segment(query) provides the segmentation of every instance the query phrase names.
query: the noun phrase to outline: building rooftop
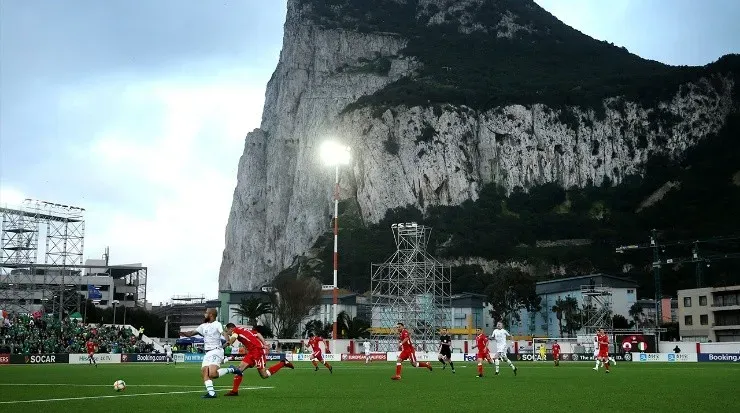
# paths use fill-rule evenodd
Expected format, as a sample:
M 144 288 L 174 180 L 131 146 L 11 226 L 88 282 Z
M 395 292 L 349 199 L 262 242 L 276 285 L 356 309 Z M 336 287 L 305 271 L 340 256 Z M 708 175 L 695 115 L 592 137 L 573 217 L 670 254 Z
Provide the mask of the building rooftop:
M 601 273 L 565 278 L 554 280 L 538 282 L 536 285 L 536 292 L 538 295 L 559 293 L 564 292 L 576 291 L 580 292 L 583 285 L 588 285 L 601 286 L 615 288 L 637 288 L 638 284 L 634 281 L 630 279 L 618 277 Z

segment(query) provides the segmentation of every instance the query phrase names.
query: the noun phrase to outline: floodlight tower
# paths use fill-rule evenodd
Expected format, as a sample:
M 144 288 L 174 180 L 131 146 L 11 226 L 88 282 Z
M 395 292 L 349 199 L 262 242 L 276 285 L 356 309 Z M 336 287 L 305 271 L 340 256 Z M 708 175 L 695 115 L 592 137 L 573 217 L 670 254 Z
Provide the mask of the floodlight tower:
M 338 213 L 339 191 L 339 165 L 348 165 L 350 162 L 350 148 L 346 146 L 333 141 L 327 141 L 322 144 L 320 154 L 322 161 L 326 165 L 335 167 L 334 206 L 333 224 L 334 242 L 333 260 L 332 317 L 333 320 L 332 339 L 338 339 L 337 324 L 338 286 L 337 280 L 338 274 Z

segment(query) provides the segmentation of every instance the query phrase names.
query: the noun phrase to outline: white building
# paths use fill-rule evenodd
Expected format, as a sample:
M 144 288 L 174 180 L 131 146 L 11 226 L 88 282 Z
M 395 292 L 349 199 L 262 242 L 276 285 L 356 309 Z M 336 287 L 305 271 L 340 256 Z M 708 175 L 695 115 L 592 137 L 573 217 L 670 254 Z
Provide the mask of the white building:
M 604 274 L 588 275 L 541 282 L 536 283 L 536 293 L 541 299 L 541 311 L 531 313 L 525 310 L 519 311 L 520 321 L 508 323 L 512 334 L 558 337 L 560 335 L 558 319 L 552 309 L 558 299 L 569 297 L 575 298 L 579 304 L 579 308 L 583 308 L 584 300 L 583 287 L 598 286 L 602 287 L 610 292 L 611 310 L 613 314 L 620 314 L 629 320 L 629 309 L 637 300 L 637 283 L 631 280 Z
M 679 332 L 683 341 L 711 342 L 721 342 L 740 341 L 740 285 L 725 287 L 688 289 L 678 291 L 678 312 Z

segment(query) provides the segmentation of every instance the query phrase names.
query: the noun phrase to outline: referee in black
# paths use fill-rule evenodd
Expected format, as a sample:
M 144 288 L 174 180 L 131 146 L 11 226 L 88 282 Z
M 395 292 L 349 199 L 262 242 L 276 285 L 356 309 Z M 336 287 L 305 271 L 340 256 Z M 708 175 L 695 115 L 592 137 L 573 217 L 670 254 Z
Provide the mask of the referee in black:
M 449 363 L 453 373 L 455 373 L 454 365 L 451 359 L 451 339 L 447 329 L 441 329 L 440 344 L 440 348 L 438 358 L 442 364 L 444 370 L 446 367 L 446 362 Z

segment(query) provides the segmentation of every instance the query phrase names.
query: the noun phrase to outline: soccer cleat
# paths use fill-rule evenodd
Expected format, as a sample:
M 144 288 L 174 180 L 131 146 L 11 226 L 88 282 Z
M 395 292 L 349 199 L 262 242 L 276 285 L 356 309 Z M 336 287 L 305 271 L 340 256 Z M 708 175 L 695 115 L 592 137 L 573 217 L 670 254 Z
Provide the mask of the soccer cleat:
M 430 372 L 434 369 L 433 368 L 431 364 L 430 362 L 427 366 L 427 367 Z
M 236 374 L 238 374 L 236 373 L 241 371 L 236 367 L 233 365 L 229 365 L 228 369 L 230 373 Z
M 230 391 L 226 393 L 225 392 L 224 396 L 238 396 L 238 392 Z
M 495 374 L 497 377 L 499 375 L 499 371 L 496 371 Z
M 456 373 L 455 369 L 452 369 L 452 372 L 453 374 Z
M 211 395 L 210 393 L 207 393 L 201 396 L 201 397 L 205 399 L 210 398 L 216 398 L 216 394 L 215 393 Z
M 481 374 L 475 376 L 478 378 L 482 378 L 485 377 Z
M 236 367 L 232 366 L 230 366 L 230 368 L 234 368 L 233 373 L 234 374 L 238 376 L 243 376 L 243 371 Z
M 293 364 L 291 362 L 287 361 L 283 362 L 285 363 L 285 367 L 287 367 L 291 369 L 294 369 L 295 368 Z
M 395 375 L 397 376 L 393 376 L 392 375 L 391 380 L 397 380 L 395 381 L 401 380 L 401 376 Z
M 318 371 L 319 369 L 317 365 L 315 368 L 315 371 Z
M 605 373 L 610 373 L 610 371 L 608 370 L 606 370 Z
M 592 370 L 597 371 L 599 370 L 597 369 L 599 368 L 595 367 L 593 368 L 592 369 Z

